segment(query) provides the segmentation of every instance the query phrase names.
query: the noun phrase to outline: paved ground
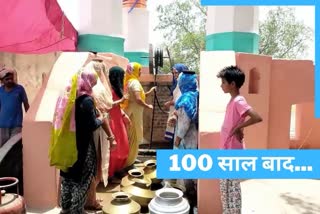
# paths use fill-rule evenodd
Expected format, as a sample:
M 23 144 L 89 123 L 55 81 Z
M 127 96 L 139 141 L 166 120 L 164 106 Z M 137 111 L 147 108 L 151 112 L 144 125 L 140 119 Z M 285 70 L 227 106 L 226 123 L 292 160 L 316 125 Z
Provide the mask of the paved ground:
M 320 180 L 302 179 L 296 180 L 249 180 L 242 182 L 243 196 L 243 214 L 248 214 L 252 213 L 259 214 L 320 214 Z
M 314 214 L 320 214 L 320 180 L 305 179 L 295 180 L 277 180 L 248 180 L 242 182 L 243 202 L 243 214 Z M 110 199 L 110 193 L 98 193 L 99 197 L 104 199 L 104 203 L 108 203 Z M 60 211 L 57 209 L 49 211 L 27 212 L 30 214 L 37 213 L 56 214 Z M 107 188 L 109 189 L 105 191 L 112 192 L 117 190 L 117 186 Z

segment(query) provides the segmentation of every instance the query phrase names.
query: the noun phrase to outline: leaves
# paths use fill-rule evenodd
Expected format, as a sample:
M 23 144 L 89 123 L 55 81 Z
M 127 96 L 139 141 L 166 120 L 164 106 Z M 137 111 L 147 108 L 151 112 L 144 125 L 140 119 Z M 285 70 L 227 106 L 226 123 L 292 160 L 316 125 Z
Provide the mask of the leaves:
M 197 71 L 199 70 L 200 55 L 201 51 L 205 50 L 205 39 L 206 7 L 202 7 L 197 0 L 179 0 L 164 6 L 160 5 L 157 9 L 158 13 L 159 23 L 155 30 L 160 32 L 164 35 L 165 41 L 162 47 L 168 47 L 175 63 L 184 63 L 191 69 Z M 265 55 L 269 55 L 275 58 L 300 59 L 304 57 L 308 50 L 308 42 L 312 41 L 313 37 L 313 33 L 312 29 L 296 19 L 295 14 L 295 9 L 291 7 L 277 7 L 268 11 L 266 19 L 260 23 L 259 30 L 260 40 L 259 53 Z M 165 60 L 163 70 L 170 71 L 169 60 Z
M 268 11 L 267 17 L 265 21 L 260 23 L 259 31 L 260 37 L 260 46 L 259 51 L 261 54 L 274 56 L 272 57 L 276 58 L 280 58 L 293 59 L 303 58 L 306 53 L 308 49 L 307 41 L 312 41 L 313 33 L 312 29 L 301 22 L 296 20 L 294 8 L 284 7 L 276 7 L 278 8 Z
M 183 1 L 175 1 L 165 6 L 160 5 L 157 9 L 159 16 L 159 25 L 154 29 L 160 31 L 163 33 L 165 40 L 163 46 L 169 47 L 170 53 L 173 57 L 175 63 L 185 63 L 192 70 L 198 71 L 199 67 L 200 56 L 200 52 L 205 49 L 205 29 L 206 13 L 206 9 L 199 4 L 199 1 L 195 0 L 185 0 Z M 164 66 L 164 70 L 168 71 L 167 68 L 169 68 L 169 62 L 165 59 Z

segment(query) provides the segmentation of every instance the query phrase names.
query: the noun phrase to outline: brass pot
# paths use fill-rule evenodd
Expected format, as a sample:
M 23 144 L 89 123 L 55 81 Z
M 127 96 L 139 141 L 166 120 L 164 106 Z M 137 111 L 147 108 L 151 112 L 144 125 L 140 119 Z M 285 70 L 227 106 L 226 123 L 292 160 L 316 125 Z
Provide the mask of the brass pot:
M 134 184 L 136 180 L 144 180 L 140 182 L 145 182 L 146 184 L 151 185 L 151 180 L 147 177 L 144 176 L 144 171 L 141 169 L 132 169 L 128 171 L 128 175 L 123 178 L 122 178 L 121 182 L 121 186 L 126 187 Z
M 161 183 L 162 179 L 157 179 L 156 170 L 156 160 L 148 160 L 144 162 L 144 176 L 150 179 L 151 179 L 152 183 L 157 184 Z
M 122 179 L 121 186 L 121 191 L 128 193 L 132 196 L 131 198 L 135 201 L 139 203 L 142 207 L 147 207 L 149 203 L 155 195 L 155 192 L 151 190 L 151 180 L 148 178 L 143 176 L 143 171 L 139 169 L 133 169 L 128 171 L 129 175 Z
M 141 209 L 141 207 L 138 203 L 131 199 L 131 195 L 127 193 L 121 192 L 117 192 L 113 194 L 112 195 L 113 200 L 108 205 L 103 207 L 103 213 L 106 214 L 117 214 L 121 213 L 130 214 L 139 214 Z

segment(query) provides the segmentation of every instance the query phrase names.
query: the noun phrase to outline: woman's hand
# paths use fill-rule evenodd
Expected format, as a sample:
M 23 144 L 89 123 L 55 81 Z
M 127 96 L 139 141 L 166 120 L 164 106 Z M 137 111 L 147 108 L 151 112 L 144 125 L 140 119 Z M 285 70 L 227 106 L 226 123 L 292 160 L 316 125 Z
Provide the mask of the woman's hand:
M 177 137 L 174 144 L 175 144 L 176 147 L 179 147 L 180 144 L 182 139 L 178 137 Z
M 121 99 L 121 103 L 124 101 L 129 99 L 129 94 L 123 94 L 123 97 Z
M 170 118 L 169 116 L 168 122 L 168 126 L 173 127 L 176 125 L 177 119 L 175 116 L 171 116 Z
M 95 112 L 97 112 L 96 115 L 98 120 L 102 121 L 103 122 L 104 121 L 104 117 L 102 113 L 98 110 Z
M 131 126 L 131 121 L 128 115 L 126 114 L 125 114 L 121 117 L 123 117 L 123 120 L 126 126 L 127 127 Z
M 146 104 L 146 108 L 153 110 L 151 109 L 153 109 L 153 105 L 151 104 Z
M 117 142 L 115 140 L 114 136 L 112 137 L 108 137 L 109 141 L 109 145 L 111 150 L 114 150 L 117 146 Z
M 145 93 L 147 95 L 156 90 L 157 87 L 155 86 L 153 87 L 149 90 L 149 91 Z
M 170 106 L 174 104 L 173 103 L 171 100 L 166 102 L 165 101 L 164 106 L 166 108 L 170 108 Z
M 107 140 L 109 141 L 109 143 L 110 149 L 114 149 L 115 148 L 117 144 L 115 140 L 115 136 L 114 135 L 108 136 Z
M 151 92 L 156 90 L 157 88 L 157 86 L 152 87 L 149 91 L 150 91 L 151 94 Z

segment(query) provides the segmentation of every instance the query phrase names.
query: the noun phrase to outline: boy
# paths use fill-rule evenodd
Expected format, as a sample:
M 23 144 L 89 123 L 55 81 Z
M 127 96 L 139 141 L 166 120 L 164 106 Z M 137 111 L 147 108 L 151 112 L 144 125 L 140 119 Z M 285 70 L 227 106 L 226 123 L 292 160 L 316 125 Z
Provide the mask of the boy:
M 244 97 L 240 95 L 240 90 L 245 80 L 245 75 L 238 67 L 234 66 L 230 66 L 223 69 L 218 73 L 217 77 L 222 79 L 221 87 L 224 93 L 228 93 L 232 96 L 227 106 L 225 117 L 220 134 L 220 149 L 244 149 L 245 147 L 242 139 L 243 137 L 243 128 L 253 125 L 262 121 L 262 119 L 247 103 Z M 223 208 L 223 213 L 234 214 L 241 213 L 241 196 L 240 181 L 235 179 L 233 180 L 228 179 L 224 179 L 220 181 L 220 187 L 221 197 Z M 246 117 L 249 117 L 249 120 L 245 120 Z

